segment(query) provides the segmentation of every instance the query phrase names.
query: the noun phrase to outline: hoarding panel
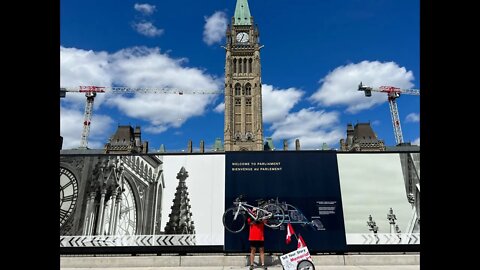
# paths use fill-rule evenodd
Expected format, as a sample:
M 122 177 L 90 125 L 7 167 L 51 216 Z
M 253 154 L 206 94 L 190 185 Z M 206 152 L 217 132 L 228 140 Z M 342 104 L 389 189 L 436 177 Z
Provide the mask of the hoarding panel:
M 60 223 L 61 247 L 111 247 L 134 246 L 141 247 L 170 246 L 216 246 L 223 245 L 223 227 L 221 221 L 224 202 L 225 165 L 224 154 L 218 155 L 98 155 L 60 155 L 60 206 L 61 212 Z
M 341 251 L 346 248 L 342 206 L 338 176 L 336 157 L 335 152 L 273 152 L 231 152 L 226 154 L 225 208 L 232 206 L 233 200 L 238 196 L 242 194 L 248 203 L 255 204 L 257 199 L 277 199 L 280 204 L 284 206 L 289 218 L 296 233 L 301 234 L 309 249 L 314 252 L 331 251 Z M 286 234 L 285 230 L 287 219 L 284 224 L 278 229 L 265 228 L 265 247 L 266 251 L 288 252 L 296 249 L 297 241 L 294 236 L 290 245 L 285 244 Z M 225 252 L 244 252 L 249 250 L 248 227 L 241 232 L 236 234 L 225 232 Z
M 352 153 L 337 155 L 343 206 L 347 244 L 351 245 L 420 244 L 419 215 L 419 205 L 415 207 L 406 191 L 408 174 L 405 170 L 408 166 L 402 168 L 401 157 L 408 159 L 409 153 Z

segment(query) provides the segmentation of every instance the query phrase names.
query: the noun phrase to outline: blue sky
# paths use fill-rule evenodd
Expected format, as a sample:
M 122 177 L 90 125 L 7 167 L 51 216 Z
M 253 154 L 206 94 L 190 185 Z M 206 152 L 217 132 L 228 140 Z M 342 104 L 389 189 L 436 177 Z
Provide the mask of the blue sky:
M 370 122 L 377 135 L 388 145 L 394 145 L 395 141 L 386 94 L 374 93 L 369 99 L 356 89 L 360 81 L 372 86 L 390 85 L 402 88 L 420 89 L 419 54 L 420 41 L 419 0 L 347 0 L 343 1 L 329 0 L 249 0 L 249 7 L 260 32 L 262 74 L 264 137 L 272 137 L 277 148 L 281 149 L 284 138 L 288 140 L 293 150 L 295 139 L 300 139 L 302 149 L 318 149 L 326 142 L 331 148 L 338 148 L 339 140 L 346 137 L 346 123 Z M 187 91 L 198 90 L 223 90 L 225 57 L 225 28 L 233 16 L 236 0 L 208 1 L 179 0 L 168 1 L 60 0 L 60 35 L 61 87 L 73 87 L 81 85 L 175 88 Z M 176 94 L 148 94 L 124 95 L 107 93 L 96 96 L 89 139 L 89 148 L 101 148 L 119 125 L 141 125 L 143 140 L 148 140 L 151 153 L 164 144 L 167 151 L 181 151 L 186 149 L 188 140 L 192 140 L 194 148 L 198 148 L 201 140 L 205 141 L 206 151 L 210 151 L 216 138 L 223 138 L 223 95 Z M 79 147 L 82 128 L 85 96 L 78 93 L 67 93 L 67 97 L 61 100 L 60 126 L 64 149 Z M 419 145 L 420 97 L 403 95 L 397 100 L 404 139 Z

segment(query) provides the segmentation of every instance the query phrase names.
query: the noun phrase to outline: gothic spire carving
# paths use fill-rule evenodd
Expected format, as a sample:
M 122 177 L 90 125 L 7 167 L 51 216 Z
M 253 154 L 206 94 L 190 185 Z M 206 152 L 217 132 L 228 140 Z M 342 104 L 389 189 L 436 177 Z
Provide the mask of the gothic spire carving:
M 180 180 L 176 189 L 175 196 L 173 200 L 173 205 L 171 208 L 171 212 L 169 215 L 169 220 L 165 227 L 165 234 L 195 234 L 195 228 L 190 209 L 191 208 L 190 203 L 188 188 L 186 185 L 186 179 L 189 177 L 188 173 L 183 166 L 178 173 L 176 178 Z

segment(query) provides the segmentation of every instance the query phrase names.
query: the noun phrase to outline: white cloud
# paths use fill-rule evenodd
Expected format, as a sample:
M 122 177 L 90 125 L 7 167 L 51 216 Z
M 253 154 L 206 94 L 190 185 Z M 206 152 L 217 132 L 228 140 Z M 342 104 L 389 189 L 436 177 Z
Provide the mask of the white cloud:
M 214 109 L 215 112 L 219 113 L 223 113 L 225 109 L 225 105 L 223 101 L 222 103 L 218 104 Z
M 407 71 L 404 67 L 400 67 L 394 62 L 364 61 L 356 64 L 350 64 L 338 67 L 321 80 L 322 85 L 310 98 L 312 101 L 324 106 L 341 105 L 347 106 L 346 111 L 350 113 L 356 113 L 387 101 L 387 97 L 385 93 L 372 92 L 372 97 L 365 97 L 363 91 L 357 91 L 360 82 L 371 87 L 377 87 L 385 85 L 389 85 L 401 88 L 412 88 L 414 77 L 412 71 Z
M 163 132 L 167 130 L 168 128 L 165 126 L 148 126 L 144 128 L 144 131 L 147 132 L 155 134 L 158 134 Z
M 420 146 L 420 137 L 411 142 L 412 145 L 416 145 Z
M 209 17 L 204 17 L 206 22 L 204 26 L 203 41 L 209 45 L 216 43 L 220 43 L 225 36 L 227 25 L 227 18 L 225 12 L 218 11 Z
M 73 109 L 71 109 L 61 106 L 60 129 L 60 133 L 63 138 L 63 142 L 62 149 L 68 149 L 77 148 L 80 146 L 81 136 L 83 130 L 84 112 Z M 111 133 L 113 120 L 109 116 L 93 114 L 88 141 L 88 147 L 94 149 L 103 149 L 105 141 L 105 136 L 107 136 Z
M 324 142 L 330 145 L 337 144 L 344 134 L 344 131 L 342 127 L 338 125 L 339 119 L 339 113 L 337 112 L 315 111 L 312 107 L 288 114 L 284 119 L 274 122 L 270 128 L 274 133 L 270 136 L 275 140 L 281 140 L 285 139 L 289 140 L 289 147 L 294 148 L 295 139 L 300 139 L 301 149 L 316 149 L 321 147 Z
M 65 48 L 61 46 L 60 49 L 60 83 L 61 87 L 97 86 L 111 86 L 112 80 L 109 69 L 109 56 L 107 52 L 95 52 L 91 50 L 85 50 L 73 48 Z M 78 93 L 66 93 L 66 97 L 61 99 L 71 107 L 75 107 L 77 109 L 83 109 L 85 106 L 86 98 L 84 94 Z M 94 109 L 98 108 L 105 98 L 102 94 L 96 96 L 94 103 Z
M 304 93 L 302 91 L 295 88 L 281 89 L 275 89 L 272 85 L 262 84 L 262 107 L 263 121 L 266 123 L 271 123 L 285 119 L 289 112 L 294 106 L 295 104 L 299 102 L 301 98 Z
M 126 49 L 113 53 L 87 51 L 79 49 L 61 47 L 61 82 L 70 85 L 82 84 L 87 85 L 97 84 L 103 86 L 118 85 L 132 87 L 143 87 L 181 89 L 185 92 L 189 90 L 216 90 L 221 87 L 222 81 L 207 74 L 200 69 L 182 66 L 188 59 L 172 59 L 167 54 L 162 54 L 158 48 L 137 47 Z M 122 113 L 134 118 L 150 122 L 148 126 L 144 129 L 146 132 L 159 133 L 173 127 L 179 127 L 191 117 L 202 115 L 206 109 L 215 99 L 217 95 L 187 94 L 151 94 L 119 95 L 108 93 L 98 94 L 94 102 L 99 106 L 102 102 L 97 103 L 97 99 L 109 97 L 104 104 L 118 109 Z M 83 120 L 83 110 L 85 103 L 84 95 L 77 93 L 66 93 L 69 98 L 79 97 L 75 107 L 72 103 L 65 102 L 65 106 L 70 110 L 75 110 Z M 80 121 L 78 134 L 74 135 L 80 139 L 82 121 Z M 61 118 L 67 117 L 62 113 Z M 69 139 L 64 139 L 67 144 Z M 71 121 L 62 119 L 62 121 Z
M 188 61 L 186 58 L 174 59 L 165 54 L 161 54 L 158 48 L 133 47 L 135 48 L 125 49 L 111 55 L 111 69 L 115 77 L 115 82 L 133 87 L 163 87 L 176 88 L 184 90 L 216 90 L 222 85 L 223 81 L 206 74 L 200 69 L 181 66 Z
M 159 36 L 165 31 L 163 29 L 159 29 L 150 22 L 145 21 L 143 22 L 134 23 L 132 26 L 138 33 L 144 35 L 148 37 L 152 37 Z
M 416 113 L 411 113 L 406 116 L 406 120 L 407 124 L 409 122 L 419 122 L 420 120 L 420 115 Z
M 373 126 L 377 126 L 381 124 L 381 121 L 379 120 L 375 120 L 371 122 L 372 127 Z
M 145 4 L 141 4 L 135 3 L 134 8 L 134 9 L 138 11 L 144 15 L 150 15 L 154 13 L 156 9 L 156 7 L 155 5 Z
M 131 98 L 120 96 L 115 96 L 107 102 L 119 108 L 123 113 L 132 118 L 148 120 L 152 126 L 147 128 L 148 131 L 157 133 L 162 132 L 171 127 L 179 128 L 189 118 L 202 115 L 205 111 L 205 107 L 210 103 L 212 97 L 199 95 L 182 95 L 166 94 L 162 95 L 154 94 L 138 94 Z

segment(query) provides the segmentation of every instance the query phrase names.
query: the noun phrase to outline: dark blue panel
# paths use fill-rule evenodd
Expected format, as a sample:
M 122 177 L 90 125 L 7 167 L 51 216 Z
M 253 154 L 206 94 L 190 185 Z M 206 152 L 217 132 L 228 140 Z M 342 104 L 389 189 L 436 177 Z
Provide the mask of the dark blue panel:
M 340 252 L 346 250 L 346 242 L 337 161 L 335 152 L 321 151 L 289 151 L 285 152 L 268 151 L 264 152 L 236 152 L 226 153 L 226 164 L 225 209 L 231 207 L 234 199 L 241 194 L 248 203 L 255 205 L 255 199 L 265 199 L 278 198 L 278 201 L 287 205 L 294 229 L 297 234 L 301 234 L 311 252 Z M 294 236 L 289 246 L 285 242 L 286 232 L 285 225 L 277 229 L 265 228 L 265 246 L 266 252 L 289 252 L 296 249 L 297 241 Z M 225 231 L 225 252 L 249 252 L 248 231 L 248 225 L 242 232 L 235 234 Z M 302 225 L 302 222 L 294 218 L 303 215 L 309 222 L 316 219 L 317 226 Z

